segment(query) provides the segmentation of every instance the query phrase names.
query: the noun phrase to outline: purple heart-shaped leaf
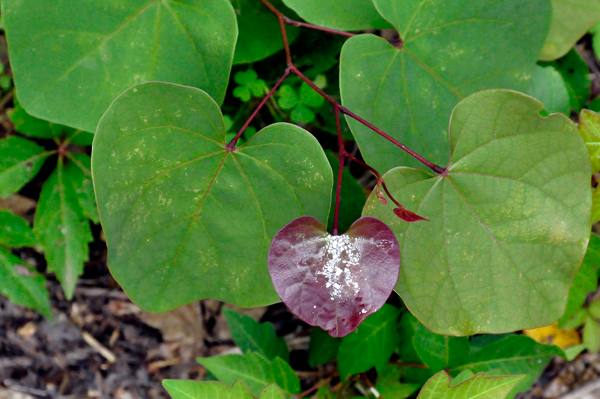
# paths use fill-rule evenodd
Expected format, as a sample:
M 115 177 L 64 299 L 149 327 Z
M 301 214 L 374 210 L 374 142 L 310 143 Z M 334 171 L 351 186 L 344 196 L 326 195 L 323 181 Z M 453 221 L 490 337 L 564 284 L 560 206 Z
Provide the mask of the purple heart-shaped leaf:
M 398 279 L 400 264 L 400 254 L 398 242 L 392 230 L 384 223 L 374 217 L 364 217 L 356 221 L 344 235 L 332 236 L 328 234 L 324 225 L 318 220 L 309 216 L 303 216 L 292 221 L 277 233 L 271 244 L 268 261 L 270 274 L 278 295 L 296 316 L 313 326 L 318 325 L 335 337 L 342 337 L 353 331 L 368 316 L 382 307 L 391 293 Z

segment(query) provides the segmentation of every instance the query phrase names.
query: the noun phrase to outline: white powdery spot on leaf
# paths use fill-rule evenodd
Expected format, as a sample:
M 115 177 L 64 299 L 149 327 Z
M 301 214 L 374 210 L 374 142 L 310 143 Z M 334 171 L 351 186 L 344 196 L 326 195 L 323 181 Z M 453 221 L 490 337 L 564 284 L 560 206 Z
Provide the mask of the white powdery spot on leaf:
M 326 246 L 319 252 L 324 265 L 322 269 L 318 270 L 315 274 L 325 276 L 327 280 L 326 284 L 326 288 L 330 289 L 331 296 L 331 300 L 343 298 L 345 287 L 350 287 L 353 291 L 355 295 L 359 293 L 359 284 L 355 280 L 353 268 L 358 267 L 360 260 L 360 252 L 357 246 L 357 239 L 351 237 L 346 235 L 328 236 Z

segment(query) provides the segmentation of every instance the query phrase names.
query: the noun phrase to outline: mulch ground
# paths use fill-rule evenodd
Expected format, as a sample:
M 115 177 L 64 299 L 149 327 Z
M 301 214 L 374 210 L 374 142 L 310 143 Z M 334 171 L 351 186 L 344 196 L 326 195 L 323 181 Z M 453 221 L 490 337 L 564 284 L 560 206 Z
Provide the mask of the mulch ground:
M 223 304 L 217 301 L 207 300 L 180 308 L 167 314 L 157 315 L 144 312 L 131 303 L 106 270 L 101 260 L 97 260 L 91 270 L 97 274 L 93 279 L 86 275 L 77 287 L 74 299 L 67 302 L 56 280 L 49 283 L 55 320 L 52 322 L 31 311 L 0 297 L 0 399 L 71 398 L 164 399 L 169 398 L 161 385 L 162 379 L 203 379 L 206 371 L 195 361 L 196 357 L 239 352 L 232 341 L 221 311 Z M 552 361 L 542 376 L 530 391 L 519 395 L 519 399 L 543 399 L 557 398 L 589 382 L 600 378 L 600 354 L 584 353 L 572 362 L 557 358 Z M 285 337 L 292 350 L 292 366 L 299 371 L 305 389 L 310 388 L 328 369 L 312 370 L 307 365 L 309 327 L 292 317 L 281 304 L 269 307 L 245 310 L 247 314 L 273 323 L 279 334 Z

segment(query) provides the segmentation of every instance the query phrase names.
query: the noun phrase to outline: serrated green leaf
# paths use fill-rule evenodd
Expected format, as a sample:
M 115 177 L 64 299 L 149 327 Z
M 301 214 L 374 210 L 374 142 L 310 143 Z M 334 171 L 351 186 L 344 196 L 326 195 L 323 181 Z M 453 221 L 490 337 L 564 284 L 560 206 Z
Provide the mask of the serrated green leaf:
M 600 1 L 596 0 L 552 0 L 552 22 L 550 26 L 550 30 L 543 48 L 539 57 L 540 60 L 550 61 L 561 57 L 566 54 L 585 33 L 593 26 L 600 21 Z
M 395 0 L 374 0 L 377 9 L 395 25 L 404 41 L 401 48 L 395 47 L 382 38 L 370 35 L 360 35 L 347 41 L 342 50 L 340 70 L 340 89 L 344 105 L 430 161 L 443 167 L 448 163 L 450 153 L 447 139 L 448 120 L 454 106 L 467 95 L 488 88 L 507 88 L 523 91 L 527 90 L 548 29 L 551 9 L 548 0 L 532 0 L 525 3 L 521 0 L 471 0 L 461 1 L 449 0 L 435 1 L 408 0 L 401 3 Z M 382 174 L 396 166 L 424 167 L 404 152 L 356 121 L 347 118 L 366 162 Z
M 344 168 L 342 182 L 341 196 L 338 227 L 340 233 L 344 233 L 354 222 L 361 217 L 362 209 L 366 200 L 366 196 L 361 186 L 347 168 Z M 327 228 L 329 232 L 333 231 L 335 208 L 335 199 L 337 187 L 339 160 L 331 151 L 326 151 L 328 160 L 334 173 L 334 181 L 332 195 L 332 200 L 330 210 L 330 214 Z
M 77 170 L 73 172 L 73 177 L 72 181 L 78 202 L 85 217 L 99 225 L 100 221 L 95 196 L 91 171 L 91 157 L 85 154 L 72 154 L 69 158 L 77 168 Z
M 81 130 L 77 130 L 69 128 L 68 129 L 63 136 L 60 137 L 65 139 L 63 141 L 82 146 L 90 146 L 92 145 L 94 134 Z
M 34 222 L 34 233 L 43 247 L 48 265 L 48 270 L 56 274 L 68 299 L 72 298 L 78 277 L 83 273 L 84 263 L 89 259 L 89 251 L 88 244 L 93 241 L 89 223 L 82 210 L 78 198 L 76 188 L 81 172 L 75 164 L 69 163 L 65 165 L 63 159 L 59 159 L 56 169 L 44 184 L 39 200 Z
M 580 269 L 574 280 L 570 290 L 566 308 L 564 313 L 559 321 L 559 325 L 562 325 L 570 319 L 584 303 L 589 293 L 596 290 L 598 286 L 598 271 L 600 267 L 600 259 L 598 255 L 600 252 L 600 237 L 592 233 L 589 241 L 588 248 Z
M 570 114 L 569 93 L 565 82 L 561 74 L 552 66 L 541 66 L 537 65 L 535 69 L 531 80 L 529 89 L 526 93 L 541 101 L 545 106 L 545 112 L 550 113 L 561 112 L 568 115 Z
M 397 168 L 387 173 L 384 178 L 393 196 L 408 209 L 426 218 L 430 221 L 407 224 L 398 218 L 371 193 L 362 216 L 374 216 L 387 223 L 397 235 L 403 262 L 396 290 L 414 315 L 434 332 L 453 335 L 471 335 L 477 333 L 500 333 L 547 325 L 557 320 L 563 313 L 571 284 L 582 261 L 589 238 L 591 201 L 589 159 L 585 146 L 572 122 L 565 115 L 557 114 L 544 118 L 539 115 L 544 105 L 530 97 L 509 90 L 488 90 L 471 95 L 455 108 L 450 125 L 452 158 L 446 172 L 437 176 L 415 169 Z
M 400 329 L 401 339 L 400 353 L 401 359 L 406 359 L 406 348 L 408 345 L 410 350 L 414 350 L 418 358 L 418 363 L 426 364 L 433 373 L 462 364 L 469 359 L 470 346 L 468 337 L 450 337 L 433 333 L 430 331 L 409 312 L 405 312 L 399 325 Z M 408 358 L 412 361 L 417 361 L 412 359 Z
M 521 335 L 511 335 L 500 340 L 493 342 L 471 356 L 468 362 L 459 367 L 449 370 L 453 375 L 457 375 L 464 370 L 469 370 L 475 373 L 484 372 L 488 375 L 506 375 L 525 374 L 524 378 L 515 388 L 508 397 L 512 398 L 518 392 L 529 389 L 541 374 L 551 359 L 557 355 L 562 355 L 562 350 L 554 345 L 541 344 L 528 337 Z
M 9 211 L 5 210 L 0 210 L 0 245 L 2 245 L 13 248 L 26 247 L 34 247 L 37 243 L 36 239 L 28 223 L 20 217 L 13 214 Z
M 109 0 L 100 2 L 88 0 L 68 0 L 57 3 L 35 0 L 25 4 L 18 0 L 6 0 L 1 3 L 15 83 L 19 90 L 19 101 L 28 112 L 37 117 L 93 132 L 102 114 L 118 94 L 134 84 L 146 81 L 164 81 L 189 85 L 204 89 L 220 103 L 224 98 L 237 38 L 237 25 L 233 8 L 228 0 L 192 0 L 184 2 L 172 0 Z
M 380 310 L 366 318 L 357 329 L 342 339 L 338 351 L 338 368 L 342 381 L 350 375 L 367 371 L 375 366 L 378 370 L 383 370 L 389 361 L 391 356 L 396 350 L 398 343 L 398 338 L 397 324 L 400 310 L 389 304 L 385 304 Z
M 458 374 L 451 382 L 451 386 L 454 386 L 459 384 L 471 378 L 475 375 L 472 371 L 468 370 L 464 370 Z
M 49 295 L 45 285 L 46 281 L 44 277 L 36 272 L 32 272 L 21 260 L 5 249 L 0 247 L 0 293 L 16 303 L 35 310 L 44 316 L 49 319 L 53 319 L 50 306 Z
M 409 397 L 419 389 L 421 385 L 413 384 L 400 383 L 401 369 L 397 366 L 389 364 L 378 374 L 376 388 L 382 398 L 404 399 Z
M 328 332 L 317 326 L 313 326 L 311 330 L 309 349 L 309 355 L 308 362 L 311 367 L 315 367 L 327 363 L 337 357 L 339 345 L 342 339 L 331 337 Z
M 283 0 L 285 4 L 296 12 L 305 20 L 313 24 L 334 29 L 345 30 L 386 29 L 392 28 L 389 24 L 377 11 L 371 0 Z
M 108 264 L 112 273 L 133 301 L 144 309 L 159 312 L 208 297 L 247 307 L 270 304 L 279 301 L 268 272 L 267 257 L 271 238 L 293 218 L 309 214 L 327 223 L 333 177 L 326 157 L 316 139 L 301 128 L 288 124 L 274 124 L 263 130 L 232 152 L 226 149 L 224 121 L 218 106 L 207 94 L 198 89 L 163 83 L 146 83 L 134 87 L 117 98 L 100 122 L 94 143 L 92 170 L 99 208 L 109 250 Z
M 230 386 L 237 380 L 244 382 L 255 396 L 258 396 L 261 390 L 268 384 L 275 383 L 278 385 L 287 397 L 300 392 L 300 383 L 298 378 L 292 368 L 286 362 L 279 358 L 270 361 L 256 353 L 251 352 L 244 355 L 225 355 L 208 358 L 200 358 L 196 360 L 205 367 L 222 382 Z
M 417 399 L 502 399 L 506 398 L 511 389 L 523 379 L 523 376 L 486 377 L 482 372 L 458 385 L 452 386 L 449 375 L 445 372 L 441 371 L 430 379 L 422 389 Z
M 207 382 L 176 380 L 163 380 L 163 385 L 173 399 L 257 399 L 249 391 L 243 383 L 238 381 L 230 388 L 224 384 L 216 382 Z M 284 399 L 285 397 L 281 391 L 274 383 L 265 387 L 261 392 L 259 399 Z
M 223 307 L 223 313 L 229 326 L 232 337 L 236 345 L 241 348 L 244 353 L 249 352 L 255 352 L 260 354 L 269 360 L 278 357 L 289 363 L 289 351 L 283 338 L 277 336 L 272 324 L 268 323 L 259 323 L 252 318 L 229 309 Z
M 587 110 L 583 110 L 580 115 L 580 120 L 579 131 L 587 146 L 592 166 L 592 175 L 600 171 L 600 114 Z
M 46 151 L 38 145 L 21 137 L 11 136 L 0 140 L 0 198 L 5 197 L 17 192 L 38 173 L 47 157 L 51 155 L 51 152 Z
M 576 49 L 572 49 L 563 57 L 555 61 L 547 63 L 542 63 L 542 65 L 550 65 L 555 67 L 561 74 L 566 84 L 569 94 L 570 106 L 573 111 L 578 112 L 585 106 L 590 95 L 591 85 L 591 80 L 589 76 L 589 70 L 587 65 Z
M 254 0 L 230 0 L 233 6 L 237 17 L 239 32 L 233 62 L 235 64 L 248 63 L 261 60 L 283 49 L 283 43 L 279 24 L 277 18 L 261 3 Z M 274 0 L 270 2 L 280 11 L 290 18 L 294 18 L 294 13 L 282 4 L 282 0 Z M 299 33 L 299 28 L 287 24 L 286 29 L 289 42 L 291 43 L 295 40 Z

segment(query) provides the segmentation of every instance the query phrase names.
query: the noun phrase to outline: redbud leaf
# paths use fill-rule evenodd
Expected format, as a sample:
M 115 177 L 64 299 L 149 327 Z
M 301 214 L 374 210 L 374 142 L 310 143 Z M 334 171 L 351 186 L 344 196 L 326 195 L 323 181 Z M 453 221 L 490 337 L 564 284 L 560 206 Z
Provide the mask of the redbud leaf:
M 51 3 L 44 0 L 34 0 L 26 3 L 11 0 L 2 2 L 2 12 L 11 58 L 11 65 L 21 104 L 32 116 L 91 132 L 95 131 L 99 119 L 115 97 L 129 86 L 146 81 L 165 81 L 203 88 L 220 104 L 225 97 L 238 31 L 234 9 L 228 0 L 157 1 L 141 0 L 121 0 L 89 1 L 69 0 Z
M 450 151 L 446 137 L 449 117 L 454 106 L 469 94 L 488 88 L 508 88 L 520 91 L 527 91 L 550 23 L 551 9 L 549 0 L 503 0 L 445 0 L 435 1 L 409 0 L 374 0 L 375 8 L 395 26 L 403 40 L 402 46 L 398 46 L 380 37 L 366 34 L 357 35 L 345 42 L 340 59 L 340 92 L 345 106 L 435 164 L 445 166 L 449 159 Z M 381 173 L 400 165 L 423 168 L 419 162 L 354 120 L 348 119 L 349 125 L 366 162 Z
M 450 123 L 449 145 L 452 150 L 451 161 L 443 174 L 435 175 L 412 168 L 395 168 L 383 176 L 390 193 L 408 209 L 426 218 L 430 222 L 408 223 L 401 220 L 372 193 L 363 210 L 363 215 L 376 217 L 387 223 L 396 234 L 401 247 L 402 267 L 396 289 L 411 312 L 433 332 L 449 335 L 470 335 L 478 333 L 501 333 L 547 325 L 557 320 L 564 312 L 570 287 L 581 264 L 590 235 L 591 192 L 590 187 L 590 161 L 586 147 L 574 124 L 563 114 L 540 117 L 543 103 L 515 91 L 497 89 L 478 92 L 465 99 L 454 109 Z
M 218 105 L 202 90 L 173 84 L 153 82 L 134 86 L 116 99 L 101 120 L 94 141 L 92 169 L 100 214 L 109 250 L 108 267 L 133 301 L 147 310 L 161 312 L 208 297 L 247 307 L 271 304 L 279 301 L 268 272 L 267 259 L 270 243 L 275 234 L 293 218 L 308 214 L 327 222 L 333 181 L 332 172 L 322 148 L 314 137 L 299 127 L 284 123 L 273 124 L 257 133 L 233 151 L 228 151 L 224 120 Z
M 400 259 L 398 243 L 391 229 L 378 219 L 367 217 L 357 220 L 344 235 L 330 236 L 321 222 L 313 217 L 305 216 L 294 220 L 278 232 L 272 242 L 269 254 L 269 270 L 277 293 L 294 314 L 309 324 L 321 327 L 335 337 L 343 337 L 353 331 L 368 316 L 381 308 L 391 293 L 397 280 L 400 266 Z

